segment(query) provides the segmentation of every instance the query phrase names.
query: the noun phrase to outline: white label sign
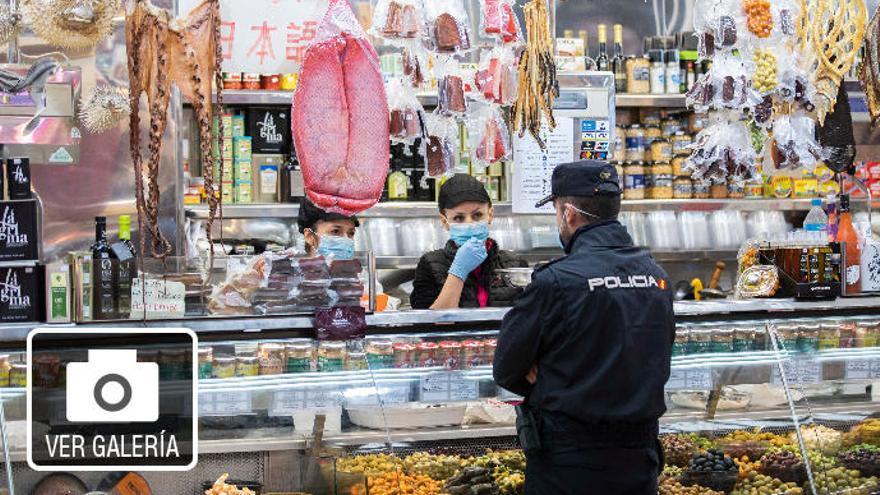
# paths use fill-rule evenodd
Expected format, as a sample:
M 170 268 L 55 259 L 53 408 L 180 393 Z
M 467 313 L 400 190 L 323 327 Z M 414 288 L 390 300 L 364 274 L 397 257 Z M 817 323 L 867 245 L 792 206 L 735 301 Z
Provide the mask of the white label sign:
M 220 0 L 221 20 L 221 47 L 223 51 L 223 72 L 244 72 L 268 74 L 297 72 L 302 61 L 309 42 L 316 37 L 318 26 L 327 9 L 328 0 Z M 181 0 L 180 11 L 182 16 L 198 4 L 198 0 Z
M 692 369 L 675 369 L 671 370 L 670 376 L 665 386 L 665 390 L 708 390 L 712 388 L 712 377 L 710 368 L 696 368 Z
M 132 301 L 131 318 L 159 319 L 168 318 L 183 318 L 185 314 L 185 287 L 184 283 L 151 278 L 144 279 L 137 277 L 132 282 Z
M 451 402 L 475 400 L 479 398 L 479 382 L 475 380 L 465 378 L 461 372 L 449 371 L 450 372 L 442 371 L 441 372 L 431 373 L 421 378 L 421 402 Z
M 306 409 L 323 409 L 341 405 L 342 401 L 342 392 L 337 390 L 311 389 L 298 389 L 296 390 L 283 390 L 274 392 L 272 403 L 269 413 L 270 416 L 291 416 L 294 411 Z
M 252 400 L 251 393 L 247 391 L 239 392 L 215 392 L 201 393 L 199 396 L 199 414 L 202 416 L 231 416 L 248 414 L 252 414 Z
M 546 144 L 546 150 L 542 150 L 536 141 L 528 132 L 522 137 L 514 135 L 513 155 L 514 157 L 512 206 L 514 213 L 526 213 L 553 212 L 553 205 L 549 204 L 539 209 L 535 208 L 535 203 L 551 193 L 551 174 L 557 164 L 574 161 L 574 119 L 569 117 L 560 117 L 556 119 L 557 127 L 551 132 L 544 122 L 539 135 Z
M 822 381 L 822 363 L 811 359 L 794 359 L 781 362 L 787 379 L 790 384 L 814 384 Z M 774 365 L 772 368 L 771 383 L 776 384 L 782 384 L 782 380 L 780 374 L 778 366 Z
M 880 359 L 860 359 L 858 360 L 850 360 L 846 362 L 846 379 L 875 379 L 880 378 Z

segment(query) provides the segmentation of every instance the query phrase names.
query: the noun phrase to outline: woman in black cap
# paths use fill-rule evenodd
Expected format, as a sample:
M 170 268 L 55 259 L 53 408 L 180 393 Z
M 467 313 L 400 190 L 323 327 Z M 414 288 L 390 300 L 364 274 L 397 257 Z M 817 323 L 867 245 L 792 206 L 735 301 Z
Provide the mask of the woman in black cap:
M 352 259 L 354 254 L 354 237 L 360 224 L 356 216 L 346 216 L 336 213 L 329 213 L 319 208 L 307 199 L 304 198 L 299 209 L 298 224 L 299 232 L 304 235 L 306 252 L 308 256 L 321 255 L 327 257 L 331 255 L 337 260 Z
M 496 270 L 504 268 L 527 267 L 526 263 L 511 252 L 500 250 L 496 242 L 489 237 L 489 226 L 494 218 L 491 200 L 482 183 L 469 175 L 457 174 L 448 180 L 440 189 L 438 201 L 441 221 L 449 234 L 449 240 L 444 248 L 426 253 L 421 257 L 415 272 L 414 287 L 410 299 L 413 309 L 428 309 L 473 308 L 491 306 L 509 306 L 520 289 L 507 285 Z

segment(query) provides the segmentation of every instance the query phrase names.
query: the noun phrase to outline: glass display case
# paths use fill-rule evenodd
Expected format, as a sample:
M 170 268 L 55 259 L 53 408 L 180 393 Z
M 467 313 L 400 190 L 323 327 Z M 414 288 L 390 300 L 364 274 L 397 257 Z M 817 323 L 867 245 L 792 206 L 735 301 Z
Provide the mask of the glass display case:
M 229 472 L 232 479 L 256 481 L 265 493 L 450 493 L 462 486 L 490 485 L 485 493 L 520 493 L 524 459 L 516 449 L 513 405 L 519 398 L 494 385 L 491 368 L 497 332 L 504 309 L 460 311 L 406 312 L 369 315 L 367 338 L 345 342 L 315 341 L 309 318 L 266 319 L 263 331 L 240 331 L 238 327 L 259 328 L 260 319 L 205 320 L 193 322 L 200 339 L 198 356 L 200 461 L 196 469 L 186 474 L 142 473 L 157 493 L 202 493 L 202 484 Z M 847 488 L 859 488 L 845 493 L 872 493 L 880 489 L 874 476 L 880 473 L 880 397 L 873 383 L 880 380 L 880 301 L 873 298 L 822 303 L 775 301 L 676 303 L 678 325 L 667 392 L 667 412 L 661 419 L 662 442 L 666 451 L 665 493 L 677 493 L 678 484 L 696 484 L 728 493 L 835 493 Z M 16 493 L 28 493 L 41 475 L 24 466 L 24 402 L 22 345 L 8 341 L 9 356 L 0 360 L 0 381 L 11 384 L 2 390 Z M 730 457 L 731 468 L 707 474 L 694 468 L 715 451 Z M 411 492 L 385 489 L 391 485 L 420 487 Z M 772 491 L 750 491 L 767 485 Z

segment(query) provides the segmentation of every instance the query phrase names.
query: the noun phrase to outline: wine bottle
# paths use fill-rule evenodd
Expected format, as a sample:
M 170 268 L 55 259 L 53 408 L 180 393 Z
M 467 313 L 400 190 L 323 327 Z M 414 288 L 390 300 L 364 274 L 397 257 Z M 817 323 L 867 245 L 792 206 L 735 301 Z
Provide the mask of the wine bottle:
M 598 38 L 599 48 L 599 52 L 596 59 L 597 71 L 608 71 L 610 62 L 607 52 L 607 28 L 605 24 L 599 24 L 598 28 L 599 30 Z
M 95 320 L 107 320 L 116 318 L 114 290 L 114 263 L 106 233 L 106 217 L 96 217 L 95 222 L 96 229 L 95 242 L 91 248 L 92 256 L 94 284 L 93 289 L 93 315 Z
M 614 32 L 614 45 L 615 53 L 611 63 L 613 71 L 615 75 L 615 89 L 617 93 L 625 93 L 627 90 L 627 77 L 625 65 L 626 61 L 623 54 L 622 37 L 622 24 L 616 24 L 613 26 Z

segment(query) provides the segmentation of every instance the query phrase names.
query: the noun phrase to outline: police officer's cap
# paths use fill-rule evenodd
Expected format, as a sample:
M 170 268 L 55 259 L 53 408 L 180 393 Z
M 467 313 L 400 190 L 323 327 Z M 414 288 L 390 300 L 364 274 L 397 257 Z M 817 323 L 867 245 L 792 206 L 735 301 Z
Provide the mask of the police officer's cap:
M 617 196 L 621 194 L 618 175 L 615 167 L 605 162 L 594 160 L 583 160 L 574 162 L 560 164 L 555 167 L 552 176 L 551 194 L 536 203 L 536 207 L 540 207 L 554 200 L 558 197 L 571 196 L 581 197 L 604 196 Z
M 438 206 L 441 213 L 448 209 L 453 208 L 465 202 L 474 202 L 491 204 L 491 200 L 483 184 L 472 176 L 465 174 L 456 174 L 445 182 L 441 187 L 438 196 Z
M 355 227 L 360 227 L 359 219 L 355 216 L 347 216 L 338 213 L 328 212 L 316 206 L 308 198 L 303 198 L 299 208 L 297 224 L 299 232 L 303 233 L 305 229 L 313 229 L 316 223 L 320 221 L 349 220 L 354 222 Z

